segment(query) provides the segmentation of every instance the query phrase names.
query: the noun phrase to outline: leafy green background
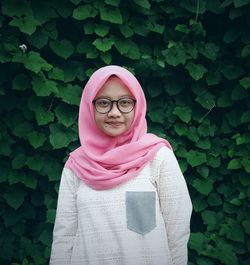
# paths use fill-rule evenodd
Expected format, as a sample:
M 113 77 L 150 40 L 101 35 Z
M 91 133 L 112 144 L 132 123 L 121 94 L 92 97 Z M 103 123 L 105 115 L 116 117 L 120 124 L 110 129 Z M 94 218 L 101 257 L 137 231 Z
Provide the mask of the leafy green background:
M 0 182 L 1 186 L 0 207 L 0 264 L 48 264 L 60 176 L 67 154 L 79 145 L 77 131 L 77 114 L 82 88 L 93 71 L 106 64 L 116 64 L 126 67 L 136 74 L 144 89 L 148 102 L 148 114 L 149 130 L 169 140 L 172 144 L 188 184 L 194 208 L 191 226 L 192 233 L 189 243 L 189 265 L 245 265 L 250 264 L 249 254 L 250 246 L 250 214 L 249 210 L 250 184 L 250 135 L 249 131 L 250 113 L 250 33 L 250 9 L 249 0 L 185 0 L 175 1 L 153 0 L 93 0 L 33 0 L 2 0 L 1 5 L 0 28 L 0 111 L 1 115 L 0 132 Z M 19 47 L 24 44 L 27 48 L 26 52 Z

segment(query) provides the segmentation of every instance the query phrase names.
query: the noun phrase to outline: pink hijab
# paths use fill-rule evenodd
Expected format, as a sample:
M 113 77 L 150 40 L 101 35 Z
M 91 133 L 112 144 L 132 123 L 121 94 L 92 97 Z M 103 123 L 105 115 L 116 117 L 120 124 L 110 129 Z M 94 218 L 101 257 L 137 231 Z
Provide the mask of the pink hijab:
M 80 105 L 78 123 L 79 131 L 79 135 L 81 146 L 71 153 L 69 159 L 64 166 L 72 169 L 75 174 L 89 186 L 94 189 L 99 190 L 111 189 L 137 176 L 142 168 L 153 159 L 156 153 L 162 146 L 166 146 L 172 149 L 169 143 L 164 139 L 157 137 L 156 135 L 147 133 L 147 125 L 145 117 L 146 113 L 146 100 L 142 89 L 137 79 L 127 70 L 119 66 L 111 65 L 100 68 L 92 74 L 84 89 L 81 100 Z M 92 102 L 98 92 L 111 75 L 115 75 L 120 78 L 130 91 L 136 100 L 134 119 L 129 130 L 117 137 L 108 136 L 98 129 L 94 117 L 94 108 Z

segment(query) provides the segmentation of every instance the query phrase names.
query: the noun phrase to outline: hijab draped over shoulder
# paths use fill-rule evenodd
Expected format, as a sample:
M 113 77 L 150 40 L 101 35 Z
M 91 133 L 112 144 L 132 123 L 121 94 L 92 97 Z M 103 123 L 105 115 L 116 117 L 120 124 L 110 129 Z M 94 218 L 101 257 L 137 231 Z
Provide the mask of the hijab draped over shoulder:
M 146 100 L 141 86 L 133 74 L 121 66 L 109 65 L 101 68 L 94 72 L 88 81 L 83 91 L 80 104 L 78 122 L 79 136 L 81 146 L 71 153 L 65 165 L 69 168 L 83 181 L 92 188 L 98 190 L 110 189 L 127 181 L 137 176 L 144 166 L 152 160 L 157 152 L 162 146 L 166 146 L 171 149 L 170 144 L 164 139 L 160 138 L 153 134 L 147 133 L 146 112 Z M 105 134 L 97 127 L 94 116 L 94 107 L 92 102 L 98 92 L 109 78 L 112 75 L 118 76 L 127 87 L 136 100 L 134 118 L 130 128 L 124 133 L 116 137 L 109 136 Z

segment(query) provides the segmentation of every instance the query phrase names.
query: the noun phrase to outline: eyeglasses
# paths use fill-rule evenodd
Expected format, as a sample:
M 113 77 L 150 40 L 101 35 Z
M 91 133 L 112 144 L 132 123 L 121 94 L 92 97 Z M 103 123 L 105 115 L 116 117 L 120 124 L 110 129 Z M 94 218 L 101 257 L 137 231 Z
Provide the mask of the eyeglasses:
M 93 100 L 93 103 L 97 112 L 103 114 L 110 112 L 113 107 L 113 105 L 115 102 L 118 109 L 121 113 L 127 113 L 131 112 L 134 108 L 136 101 L 135 99 L 129 98 L 121 98 L 118 100 L 112 100 L 105 98 L 99 98 L 95 100 Z

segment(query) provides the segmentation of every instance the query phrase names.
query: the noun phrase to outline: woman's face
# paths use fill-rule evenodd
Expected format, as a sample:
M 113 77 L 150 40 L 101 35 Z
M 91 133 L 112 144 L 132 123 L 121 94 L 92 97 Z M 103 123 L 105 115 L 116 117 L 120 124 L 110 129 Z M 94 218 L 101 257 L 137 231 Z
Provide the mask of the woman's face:
M 128 113 L 123 113 L 118 109 L 117 104 L 119 104 L 114 102 L 112 107 L 110 111 L 106 113 L 101 113 L 94 108 L 94 115 L 97 126 L 101 131 L 110 136 L 116 137 L 122 134 L 127 131 L 130 127 L 133 121 L 134 115 L 134 108 Z M 131 99 L 135 99 L 134 98 L 124 83 L 117 77 L 110 77 L 107 81 L 99 91 L 95 97 L 96 103 L 95 101 L 96 106 L 100 108 L 102 112 L 102 107 L 105 111 L 107 105 L 112 104 L 107 100 L 117 100 L 122 99 L 119 103 L 120 109 L 125 108 L 131 104 Z

